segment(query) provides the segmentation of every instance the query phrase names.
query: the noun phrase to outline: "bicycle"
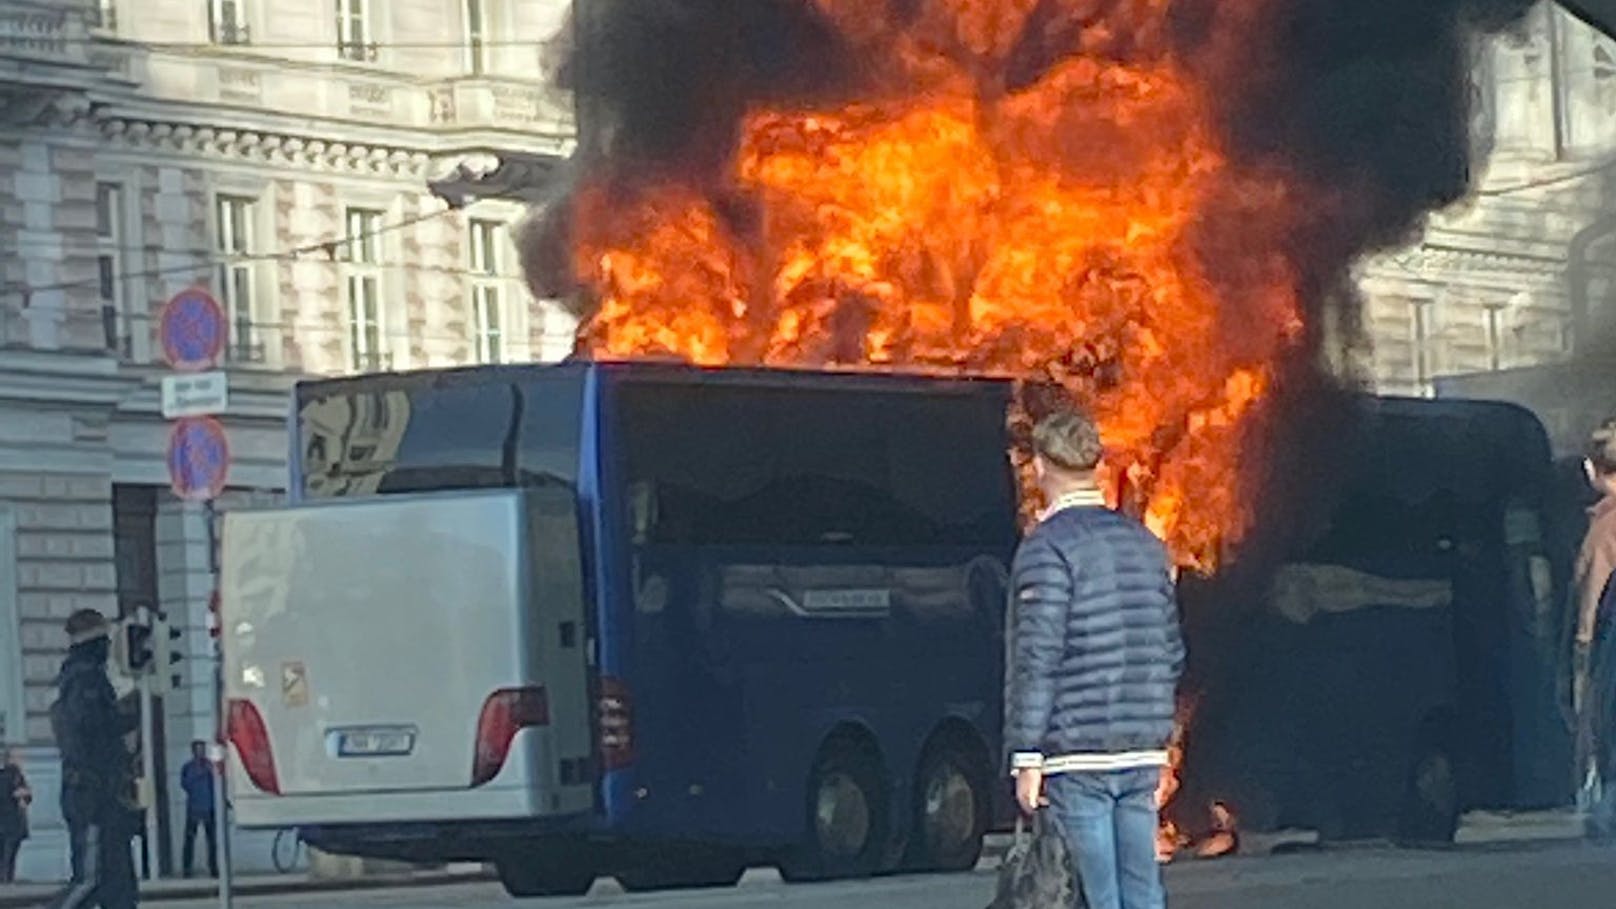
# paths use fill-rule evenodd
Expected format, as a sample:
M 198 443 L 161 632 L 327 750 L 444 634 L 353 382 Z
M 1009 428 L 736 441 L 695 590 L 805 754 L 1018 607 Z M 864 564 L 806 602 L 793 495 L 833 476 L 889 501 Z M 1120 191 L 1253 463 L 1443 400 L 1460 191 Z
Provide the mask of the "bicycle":
M 272 846 L 272 861 L 276 871 L 282 874 L 288 874 L 298 869 L 304 862 L 306 855 L 306 846 L 297 828 L 282 828 L 276 832 Z

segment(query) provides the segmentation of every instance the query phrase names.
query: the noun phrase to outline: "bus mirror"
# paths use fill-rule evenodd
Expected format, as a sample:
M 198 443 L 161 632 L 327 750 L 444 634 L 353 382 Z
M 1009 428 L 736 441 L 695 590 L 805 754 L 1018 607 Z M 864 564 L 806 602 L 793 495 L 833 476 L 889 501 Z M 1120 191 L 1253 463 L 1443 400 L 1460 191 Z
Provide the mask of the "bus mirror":
M 634 542 L 642 545 L 649 540 L 650 532 L 655 526 L 657 518 L 657 499 L 654 487 L 650 482 L 638 482 L 631 485 L 629 492 L 630 507 Z

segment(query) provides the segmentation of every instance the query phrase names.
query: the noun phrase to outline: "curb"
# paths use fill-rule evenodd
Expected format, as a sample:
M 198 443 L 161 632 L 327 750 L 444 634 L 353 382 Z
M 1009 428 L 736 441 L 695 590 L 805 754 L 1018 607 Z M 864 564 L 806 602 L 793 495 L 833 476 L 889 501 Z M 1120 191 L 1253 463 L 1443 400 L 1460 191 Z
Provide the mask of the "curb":
M 496 879 L 489 871 L 475 871 L 403 873 L 341 878 L 317 878 L 306 876 L 252 876 L 233 882 L 233 895 L 262 896 L 373 891 L 402 888 L 438 887 L 487 882 Z M 1465 847 L 1544 844 L 1582 839 L 1578 817 L 1561 812 L 1514 815 L 1476 815 L 1461 829 L 1454 846 Z M 1263 834 L 1243 834 L 1239 857 L 1263 857 L 1285 847 L 1309 847 L 1323 851 L 1348 850 L 1364 843 L 1320 844 L 1315 834 L 1298 830 Z M 144 903 L 191 902 L 216 898 L 218 885 L 209 879 L 192 882 L 165 881 L 141 888 Z M 0 909 L 36 909 L 55 895 L 57 887 L 26 885 L 20 893 L 0 889 Z M 1008 833 L 989 833 L 984 843 L 982 857 L 984 869 L 995 868 L 1010 848 L 1014 837 Z M 1201 864 L 1187 856 L 1172 865 Z
M 461 873 L 385 875 L 348 878 L 327 878 L 255 876 L 231 882 L 234 896 L 293 895 L 303 893 L 330 893 L 424 887 L 434 887 L 483 882 L 494 879 L 487 872 L 459 872 Z M 218 892 L 216 881 L 207 880 L 194 882 L 162 882 L 141 888 L 141 902 L 160 903 L 178 901 L 194 901 L 215 898 Z M 57 888 L 28 886 L 26 893 L 9 893 L 0 889 L 0 909 L 37 909 L 54 896 Z
M 1582 816 L 1562 809 L 1531 812 L 1473 812 L 1465 817 L 1450 847 L 1476 847 L 1568 843 L 1585 839 Z M 1294 850 L 1340 851 L 1372 844 L 1384 844 L 1377 840 L 1322 842 L 1314 830 L 1279 830 L 1263 832 L 1241 832 L 1240 850 L 1229 857 L 1263 857 Z M 983 860 L 1002 860 L 1014 840 L 1010 833 L 990 833 L 984 843 Z M 1169 864 L 1174 865 L 1199 863 L 1191 854 L 1186 853 Z

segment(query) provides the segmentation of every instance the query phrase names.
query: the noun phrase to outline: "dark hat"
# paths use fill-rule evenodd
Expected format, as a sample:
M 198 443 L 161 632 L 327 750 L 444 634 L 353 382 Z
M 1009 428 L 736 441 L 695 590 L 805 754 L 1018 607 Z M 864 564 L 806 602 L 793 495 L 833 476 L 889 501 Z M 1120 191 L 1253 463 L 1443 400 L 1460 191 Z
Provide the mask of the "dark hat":
M 65 630 L 71 644 L 75 645 L 108 636 L 110 631 L 108 620 L 99 612 L 93 609 L 82 609 L 73 613 L 66 621 Z

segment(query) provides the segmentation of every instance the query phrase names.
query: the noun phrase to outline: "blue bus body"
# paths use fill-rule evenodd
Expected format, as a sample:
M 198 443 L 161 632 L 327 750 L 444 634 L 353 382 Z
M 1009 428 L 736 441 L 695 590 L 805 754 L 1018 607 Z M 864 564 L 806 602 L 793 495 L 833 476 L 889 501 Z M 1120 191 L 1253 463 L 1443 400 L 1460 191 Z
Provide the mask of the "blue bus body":
M 857 757 L 848 774 L 864 778 L 868 834 L 882 842 L 838 863 L 820 855 L 801 860 L 804 878 L 951 864 L 917 846 L 917 774 L 942 751 L 959 757 L 975 803 L 972 839 L 1010 807 L 998 775 L 1006 567 L 1016 541 L 1015 495 L 1005 420 L 1010 384 L 900 376 L 702 369 L 652 364 L 571 364 L 370 377 L 305 384 L 298 390 L 292 503 L 354 495 L 414 494 L 560 481 L 576 489 L 595 683 L 613 685 L 629 703 L 632 754 L 596 757 L 598 808 L 586 816 L 476 826 L 435 819 L 418 824 L 310 829 L 309 839 L 340 852 L 423 858 L 496 858 L 522 840 L 610 842 L 617 851 L 695 844 L 729 849 L 750 859 L 795 856 L 812 827 L 826 763 L 842 750 Z M 378 433 L 330 423 L 364 423 L 363 398 L 381 395 L 407 399 L 407 426 Z M 610 873 L 613 859 L 592 851 L 588 859 Z
M 575 892 L 598 872 L 648 886 L 732 882 L 742 862 L 775 861 L 794 879 L 973 864 L 983 827 L 1009 820 L 1008 788 L 999 781 L 1006 569 L 1017 538 L 1015 487 L 1007 455 L 1010 382 L 851 373 L 699 369 L 680 365 L 584 363 L 364 377 L 303 384 L 295 407 L 292 500 L 566 483 L 577 495 L 594 683 L 607 688 L 632 729 L 631 748 L 596 749 L 594 812 L 488 825 L 433 818 L 414 824 L 308 829 L 310 841 L 336 852 L 406 858 L 494 860 L 513 894 Z M 1527 413 L 1502 406 L 1359 398 L 1340 480 L 1291 484 L 1322 521 L 1289 541 L 1288 564 L 1383 582 L 1440 582 L 1450 593 L 1443 610 L 1374 601 L 1322 605 L 1312 622 L 1258 615 L 1192 585 L 1185 589 L 1193 682 L 1205 694 L 1177 807 L 1197 814 L 1211 797 L 1230 799 L 1258 826 L 1303 822 L 1349 838 L 1413 827 L 1448 836 L 1462 807 L 1539 805 L 1563 801 L 1563 737 L 1553 732 L 1553 649 L 1567 567 L 1563 543 L 1531 531 L 1554 524 L 1543 428 Z M 866 813 L 846 826 L 865 835 L 852 855 L 828 856 L 818 823 L 863 798 Z M 1433 758 L 1451 763 L 1455 796 L 1437 805 L 1409 793 L 1409 776 Z M 966 847 L 933 843 L 931 812 L 971 806 Z M 363 399 L 382 394 L 408 401 L 407 427 L 367 428 Z M 671 855 L 685 871 L 657 864 Z
M 1559 709 L 1572 540 L 1559 528 L 1572 505 L 1556 486 L 1547 437 L 1539 420 L 1519 407 L 1491 402 L 1364 399 L 1331 431 L 1326 450 L 1310 454 L 1284 483 L 1298 515 L 1277 545 L 1279 570 L 1263 574 L 1266 587 L 1184 589 L 1200 704 L 1188 747 L 1189 778 L 1178 804 L 1186 827 L 1205 822 L 1207 802 L 1218 798 L 1235 807 L 1246 829 L 1309 828 L 1327 840 L 1389 838 L 1412 842 L 1451 841 L 1464 811 L 1530 809 L 1569 803 L 1572 745 Z

